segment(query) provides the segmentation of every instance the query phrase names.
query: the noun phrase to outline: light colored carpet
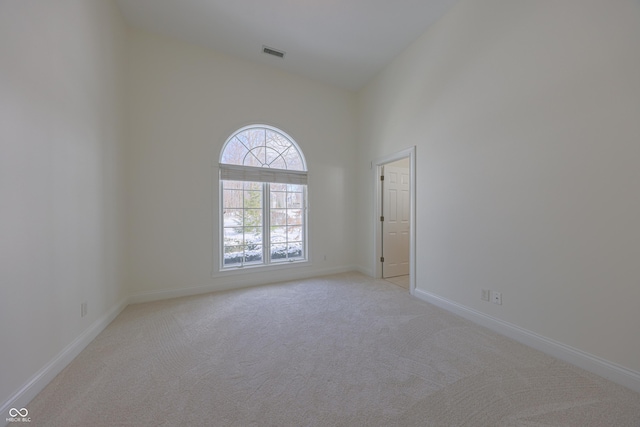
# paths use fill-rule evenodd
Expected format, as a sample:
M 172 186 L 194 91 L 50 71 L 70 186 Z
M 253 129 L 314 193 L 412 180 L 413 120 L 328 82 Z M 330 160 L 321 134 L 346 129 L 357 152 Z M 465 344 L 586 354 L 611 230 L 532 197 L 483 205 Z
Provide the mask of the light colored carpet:
M 33 425 L 64 426 L 518 426 L 640 426 L 640 395 L 582 370 L 545 355 L 410 296 L 405 290 L 382 280 L 373 280 L 356 272 L 261 287 L 129 306 L 65 369 L 27 406 Z

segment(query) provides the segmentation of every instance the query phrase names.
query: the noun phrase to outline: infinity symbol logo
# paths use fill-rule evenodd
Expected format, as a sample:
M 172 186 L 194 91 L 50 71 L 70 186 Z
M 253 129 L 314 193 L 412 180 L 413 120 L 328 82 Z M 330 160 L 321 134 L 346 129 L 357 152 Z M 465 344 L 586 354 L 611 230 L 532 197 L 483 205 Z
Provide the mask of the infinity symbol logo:
M 19 410 L 15 408 L 11 408 L 9 411 L 9 415 L 12 417 L 18 417 L 16 416 L 25 417 L 28 415 L 28 411 L 26 408 L 22 408 Z

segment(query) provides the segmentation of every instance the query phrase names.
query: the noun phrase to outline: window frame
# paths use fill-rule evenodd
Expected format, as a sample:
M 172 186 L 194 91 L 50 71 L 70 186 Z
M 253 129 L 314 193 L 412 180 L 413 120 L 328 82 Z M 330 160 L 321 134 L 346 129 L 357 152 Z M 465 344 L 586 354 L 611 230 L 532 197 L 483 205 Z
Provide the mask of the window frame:
M 293 138 L 280 129 L 268 125 L 254 124 L 238 129 L 227 139 L 220 152 L 218 180 L 219 196 L 218 206 L 219 228 L 219 241 L 218 272 L 224 273 L 248 269 L 274 269 L 291 267 L 309 263 L 309 231 L 308 222 L 309 214 L 307 171 L 306 160 L 302 151 Z M 262 260 L 257 262 L 246 262 L 244 256 L 239 264 L 225 265 L 225 229 L 230 227 L 225 227 L 225 203 L 224 194 L 226 181 L 251 182 L 260 184 L 261 192 L 262 231 L 261 235 L 262 253 Z M 296 149 L 303 170 L 278 169 L 266 167 L 247 166 L 222 162 L 228 144 L 241 133 L 255 129 L 265 130 L 264 147 L 269 147 L 266 136 L 268 131 L 276 132 Z M 273 261 L 272 257 L 271 212 L 276 209 L 284 209 L 272 206 L 272 193 L 282 191 L 271 188 L 275 185 L 287 185 L 286 193 L 289 185 L 302 186 L 302 204 L 301 209 L 302 256 L 290 259 Z M 241 175 L 242 179 L 232 179 Z M 289 240 L 284 242 L 289 248 Z M 259 180 L 252 180 L 257 177 L 263 178 Z M 285 210 L 296 209 L 285 207 Z M 226 180 L 224 176 L 233 178 Z M 243 203 L 243 218 L 245 208 Z M 246 251 L 246 246 L 243 240 L 243 245 Z M 243 221 L 242 228 L 246 227 Z

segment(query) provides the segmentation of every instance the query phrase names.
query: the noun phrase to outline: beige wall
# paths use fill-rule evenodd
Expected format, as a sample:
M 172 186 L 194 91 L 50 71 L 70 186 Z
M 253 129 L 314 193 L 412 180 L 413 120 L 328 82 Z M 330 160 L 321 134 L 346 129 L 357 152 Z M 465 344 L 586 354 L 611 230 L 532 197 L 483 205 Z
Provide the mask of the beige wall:
M 125 27 L 118 10 L 111 2 L 79 0 L 2 0 L 0 4 L 0 300 L 0 407 L 44 367 L 127 296 L 122 277 L 121 259 L 125 246 L 122 241 L 123 162 L 121 158 L 124 139 Z M 88 302 L 88 316 L 80 318 L 81 301 Z M 7 415 L 3 410 L 0 420 Z
M 464 0 L 404 52 L 359 94 L 359 159 L 358 242 L 367 247 L 373 244 L 369 160 L 417 145 L 417 288 L 638 372 L 640 368 L 640 342 L 637 330 L 640 323 L 640 261 L 640 191 L 640 82 L 640 4 L 636 1 L 567 0 L 550 2 L 497 0 Z M 503 293 L 502 307 L 480 300 L 481 287 Z M 373 272 L 373 261 L 366 252 L 359 252 L 359 266 Z
M 131 292 L 145 299 L 160 296 L 157 292 L 183 293 L 187 290 L 215 290 L 349 269 L 355 264 L 355 232 L 352 225 L 355 214 L 353 165 L 355 157 L 355 101 L 354 94 L 267 67 L 249 63 L 204 49 L 136 31 L 130 31 L 129 43 L 130 146 L 127 154 L 129 171 L 128 230 L 130 254 L 129 277 Z M 281 128 L 295 139 L 303 151 L 308 163 L 309 181 L 310 265 L 282 270 L 259 271 L 250 269 L 230 275 L 218 274 L 218 203 L 217 164 L 223 143 L 238 128 L 253 123 L 263 123 Z

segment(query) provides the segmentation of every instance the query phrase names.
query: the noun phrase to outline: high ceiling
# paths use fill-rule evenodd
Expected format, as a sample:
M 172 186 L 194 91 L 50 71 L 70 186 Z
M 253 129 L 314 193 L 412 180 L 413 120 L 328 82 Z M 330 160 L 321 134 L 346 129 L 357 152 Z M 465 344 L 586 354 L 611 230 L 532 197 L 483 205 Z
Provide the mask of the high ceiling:
M 209 48 L 258 63 L 269 64 L 290 72 L 310 77 L 350 90 L 358 90 L 385 65 L 422 34 L 432 24 L 449 10 L 457 0 L 116 0 L 129 25 Z M 261 53 L 263 45 L 287 52 L 282 59 Z

